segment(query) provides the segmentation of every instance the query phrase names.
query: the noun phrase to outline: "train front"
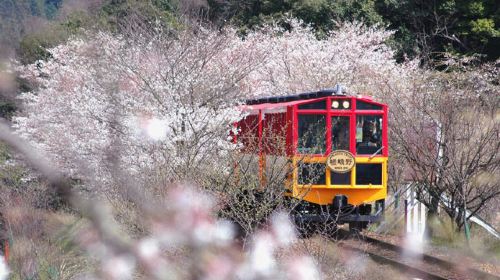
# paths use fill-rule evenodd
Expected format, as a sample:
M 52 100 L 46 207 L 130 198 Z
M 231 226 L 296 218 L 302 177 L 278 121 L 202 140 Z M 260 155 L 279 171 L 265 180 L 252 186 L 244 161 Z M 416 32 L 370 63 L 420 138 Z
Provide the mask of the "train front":
M 258 155 L 258 171 L 262 186 L 266 186 L 272 171 L 276 166 L 277 159 L 288 164 L 286 175 L 284 179 L 285 195 L 294 206 L 294 213 L 298 222 L 311 223 L 333 222 L 337 224 L 346 223 L 358 228 L 366 227 L 367 223 L 381 220 L 387 189 L 387 170 L 388 150 L 387 127 L 387 106 L 366 97 L 357 97 L 340 94 L 338 90 L 324 90 L 320 91 L 288 96 L 272 97 L 250 100 L 242 107 L 249 115 L 237 124 L 241 131 L 239 141 L 243 143 L 245 153 Z M 279 149 L 283 143 L 286 149 Z
M 328 97 L 305 100 L 293 107 L 293 163 L 294 169 L 289 187 L 289 196 L 302 201 L 297 209 L 299 218 L 308 221 L 322 222 L 333 219 L 338 224 L 349 222 L 351 226 L 359 228 L 365 227 L 367 223 L 381 220 L 387 189 L 387 169 L 388 151 L 387 128 L 387 106 L 368 98 L 333 95 Z

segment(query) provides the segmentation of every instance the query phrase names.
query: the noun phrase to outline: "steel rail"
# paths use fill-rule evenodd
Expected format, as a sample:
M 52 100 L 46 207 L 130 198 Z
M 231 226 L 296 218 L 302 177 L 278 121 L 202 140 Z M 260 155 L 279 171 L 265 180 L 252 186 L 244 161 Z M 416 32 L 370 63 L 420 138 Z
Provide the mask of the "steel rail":
M 361 234 L 356 234 L 357 240 L 366 242 L 372 244 L 381 248 L 389 250 L 397 253 L 401 255 L 406 252 L 412 253 L 419 256 L 423 261 L 443 268 L 447 270 L 453 270 L 458 267 L 469 277 L 475 277 L 473 279 L 500 280 L 500 277 L 474 268 L 468 267 L 464 267 L 464 265 L 445 260 L 426 254 L 418 252 L 410 251 L 406 248 L 399 246 L 377 239 Z M 347 231 L 343 229 L 338 229 L 339 233 L 343 235 L 348 237 L 352 237 L 353 235 Z M 382 256 L 377 256 L 376 254 L 365 252 L 365 253 L 369 254 L 372 259 L 381 258 L 386 258 Z M 431 279 L 437 279 L 437 278 L 428 278 Z M 420 269 L 414 268 L 418 271 Z M 401 265 L 409 266 L 405 264 Z M 434 277 L 430 275 L 429 275 L 429 277 Z M 447 279 L 445 278 L 439 278 L 442 279 Z M 395 261 L 393 262 L 400 263 Z
M 347 250 L 362 254 L 366 254 L 374 261 L 378 263 L 383 264 L 389 265 L 396 269 L 400 271 L 411 275 L 418 278 L 432 280 L 445 280 L 449 279 L 432 273 L 409 265 L 387 257 L 376 254 L 345 244 L 340 243 L 338 246 L 346 250 Z

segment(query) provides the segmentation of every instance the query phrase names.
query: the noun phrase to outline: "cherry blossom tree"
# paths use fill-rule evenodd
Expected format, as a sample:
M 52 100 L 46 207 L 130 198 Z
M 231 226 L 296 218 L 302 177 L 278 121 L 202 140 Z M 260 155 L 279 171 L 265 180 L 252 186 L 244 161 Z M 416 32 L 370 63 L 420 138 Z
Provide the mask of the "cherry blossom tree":
M 434 217 L 440 206 L 455 223 L 458 231 L 471 216 L 479 214 L 496 198 L 500 195 L 497 184 L 500 165 L 499 153 L 500 147 L 499 139 L 500 127 L 497 115 L 499 102 L 498 69 L 492 65 L 484 65 L 480 68 L 464 67 L 455 61 L 450 61 L 449 72 L 424 72 L 413 80 L 415 90 L 392 96 L 390 100 L 392 111 L 396 116 L 392 125 L 393 145 L 396 152 L 405 159 L 407 179 L 411 179 L 418 183 L 417 193 L 420 201 L 426 204 L 430 211 L 430 217 Z
M 234 146 L 226 139 L 230 124 L 242 117 L 235 105 L 250 96 L 277 95 L 330 87 L 337 83 L 352 85 L 352 92 L 366 92 L 379 95 L 386 90 L 401 87 L 402 82 L 416 66 L 411 63 L 400 65 L 393 60 L 394 52 L 384 43 L 393 33 L 377 28 L 368 28 L 359 23 L 346 23 L 324 40 L 318 40 L 312 31 L 291 19 L 292 28 L 289 32 L 270 26 L 241 38 L 231 29 L 217 31 L 201 28 L 175 32 L 156 31 L 151 34 L 123 37 L 105 33 L 91 34 L 51 49 L 52 59 L 46 62 L 41 61 L 19 69 L 25 78 L 35 81 L 39 87 L 23 95 L 24 109 L 14 120 L 19 132 L 49 153 L 57 157 L 57 163 L 73 176 L 85 178 L 86 174 L 98 174 L 99 184 L 107 184 L 112 170 L 111 163 L 141 175 L 156 174 L 162 169 L 162 180 L 173 181 L 191 179 L 193 170 L 212 172 L 214 165 L 227 172 L 227 160 L 223 159 Z M 83 165 L 88 171 L 78 169 Z
M 104 33 L 90 34 L 85 38 L 76 39 L 50 50 L 53 58 L 46 62 L 41 61 L 21 69 L 25 77 L 36 82 L 38 86 L 33 92 L 24 94 L 24 111 L 15 120 L 19 133 L 27 137 L 48 153 L 56 157 L 56 162 L 72 176 L 86 178 L 86 174 L 95 174 L 97 183 L 107 185 L 113 168 L 109 164 L 121 166 L 129 172 L 147 174 L 160 166 L 165 174 L 169 174 L 168 180 L 184 180 L 193 168 L 212 167 L 218 163 L 216 157 L 231 148 L 232 144 L 227 139 L 230 124 L 239 119 L 241 113 L 234 107 L 246 94 L 237 87 L 238 82 L 261 61 L 265 53 L 259 50 L 252 51 L 253 40 L 240 40 L 232 30 L 219 33 L 201 28 L 195 34 L 192 30 L 173 34 L 158 33 L 146 37 L 126 38 Z
M 378 27 L 367 27 L 358 22 L 341 24 L 336 31 L 331 33 L 324 39 L 318 40 L 313 32 L 296 20 L 291 20 L 292 29 L 288 32 L 284 32 L 278 28 L 268 28 L 254 35 L 265 36 L 262 45 L 266 45 L 273 51 L 266 64 L 251 73 L 245 84 L 250 86 L 252 95 L 277 95 L 309 91 L 317 89 L 331 88 L 336 84 L 341 84 L 348 87 L 351 94 L 367 94 L 379 97 L 386 93 L 390 93 L 389 89 L 400 88 L 404 87 L 408 78 L 418 69 L 417 61 L 408 61 L 399 65 L 394 59 L 394 51 L 386 43 L 394 33 Z

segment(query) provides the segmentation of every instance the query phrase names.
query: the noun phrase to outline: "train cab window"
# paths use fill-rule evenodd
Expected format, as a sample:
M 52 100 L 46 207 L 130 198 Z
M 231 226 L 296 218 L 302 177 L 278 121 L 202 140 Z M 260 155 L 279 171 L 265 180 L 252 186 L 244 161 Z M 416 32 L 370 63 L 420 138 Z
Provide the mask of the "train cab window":
M 382 115 L 358 115 L 356 122 L 356 150 L 357 154 L 364 155 L 382 154 Z
M 303 109 L 313 109 L 326 110 L 326 100 L 321 100 L 321 101 L 310 103 L 302 104 L 298 106 L 298 109 L 302 110 Z
M 350 144 L 349 146 L 350 140 L 349 128 L 350 118 L 347 116 L 333 116 L 331 120 L 332 150 L 349 150 Z
M 326 143 L 325 139 L 326 129 L 326 119 L 325 115 L 313 115 L 299 114 L 298 121 L 298 152 L 302 154 L 324 154 L 326 150 Z
M 374 104 L 365 102 L 360 100 L 356 100 L 356 110 L 382 110 L 382 106 L 381 106 Z
M 303 163 L 299 164 L 298 173 L 298 184 L 305 185 L 326 185 L 326 168 L 324 164 L 318 163 Z

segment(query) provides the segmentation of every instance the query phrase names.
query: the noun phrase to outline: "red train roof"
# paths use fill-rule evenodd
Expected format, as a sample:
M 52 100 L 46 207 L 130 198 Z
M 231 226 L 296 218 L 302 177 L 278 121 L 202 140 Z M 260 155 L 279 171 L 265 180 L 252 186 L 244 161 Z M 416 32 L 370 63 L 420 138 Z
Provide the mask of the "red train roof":
M 262 110 L 267 109 L 277 109 L 282 107 L 287 108 L 285 107 L 292 106 L 298 104 L 309 102 L 312 100 L 316 100 L 320 98 L 315 99 L 299 100 L 286 102 L 276 103 L 266 103 L 251 105 L 244 105 L 240 106 L 241 110 L 246 111 Z
M 271 113 L 278 112 L 282 112 L 286 111 L 286 107 L 296 105 L 304 104 L 308 103 L 312 103 L 316 101 L 323 100 L 329 97 L 332 97 L 336 99 L 341 99 L 346 98 L 360 100 L 367 103 L 382 106 L 386 106 L 385 104 L 373 101 L 373 98 L 368 96 L 357 96 L 335 95 L 326 95 L 316 98 L 310 98 L 298 100 L 281 102 L 270 102 L 255 104 L 249 104 L 238 106 L 243 111 L 250 111 L 255 112 L 259 110 L 265 110 Z

